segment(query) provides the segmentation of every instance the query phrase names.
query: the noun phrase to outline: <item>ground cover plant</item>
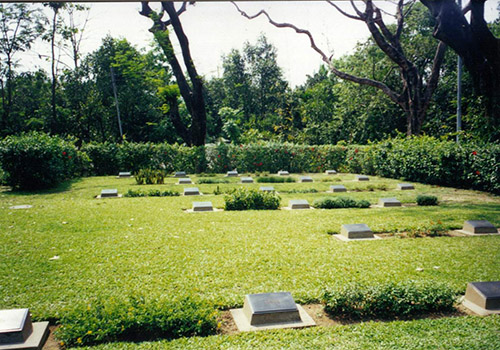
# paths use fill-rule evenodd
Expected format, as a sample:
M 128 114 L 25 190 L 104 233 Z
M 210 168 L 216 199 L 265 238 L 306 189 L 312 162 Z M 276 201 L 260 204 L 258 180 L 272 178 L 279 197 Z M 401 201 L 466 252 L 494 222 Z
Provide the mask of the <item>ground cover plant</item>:
M 179 196 L 180 194 L 179 192 L 175 191 L 167 190 L 153 189 L 145 191 L 138 189 L 139 190 L 129 189 L 124 195 L 124 197 L 147 197 L 145 196 L 158 197 Z
M 224 195 L 224 209 L 230 211 L 253 210 L 275 210 L 279 208 L 280 202 L 280 197 L 274 192 L 267 192 L 250 189 L 241 188 L 232 191 Z
M 418 195 L 416 199 L 417 204 L 421 206 L 433 206 L 438 205 L 438 199 L 436 196 L 430 195 Z
M 287 177 L 269 176 L 261 176 L 263 177 L 259 177 L 255 180 L 259 183 L 287 183 L 296 182 L 296 179 L 292 177 Z
M 366 200 L 356 200 L 352 198 L 343 196 L 337 197 L 327 197 L 316 199 L 313 203 L 313 207 L 323 209 L 346 208 L 367 208 L 370 206 L 370 202 Z
M 417 184 L 415 191 L 398 191 L 396 184 L 401 181 L 374 177 L 370 178 L 370 184 L 387 186 L 387 191 L 350 192 L 349 197 L 375 204 L 380 197 L 397 197 L 407 207 L 387 208 L 288 211 L 274 210 L 227 211 L 189 215 L 182 210 L 192 208 L 192 201 L 212 201 L 214 207 L 223 208 L 224 196 L 211 195 L 217 186 L 223 191 L 241 187 L 257 190 L 260 184 L 239 184 L 239 178 L 230 178 L 228 184 L 199 184 L 203 197 L 134 197 L 98 200 L 93 197 L 104 188 L 117 188 L 120 194 L 132 190 L 178 191 L 182 188 L 174 177 L 166 177 L 164 185 L 137 185 L 132 178 L 118 179 L 114 176 L 85 178 L 44 193 L 11 192 L 7 187 L 0 192 L 0 274 L 0 308 L 30 307 L 35 320 L 60 320 L 97 296 L 105 301 L 122 300 L 123 296 L 144 296 L 149 300 L 176 300 L 180 298 L 193 298 L 209 305 L 211 311 L 243 305 L 244 294 L 274 291 L 290 291 L 298 303 L 319 303 L 325 287 L 336 289 L 352 282 L 370 286 L 414 280 L 418 283 L 438 282 L 447 285 L 456 293 L 464 293 L 467 282 L 497 280 L 500 236 L 460 237 L 438 237 L 418 239 L 397 239 L 344 243 L 327 234 L 327 230 L 338 230 L 345 223 L 366 223 L 375 233 L 406 232 L 440 222 L 444 230 L 460 229 L 465 220 L 485 219 L 499 227 L 500 200 L 495 196 L 481 192 Z M 400 345 L 406 340 L 417 339 L 431 350 L 432 345 L 448 342 L 448 347 L 484 348 L 483 339 L 492 339 L 492 329 L 498 329 L 498 318 L 460 317 L 456 319 L 412 321 L 408 323 L 351 325 L 341 328 L 272 333 L 269 348 L 282 348 L 285 344 L 306 349 L 311 338 L 317 348 L 329 348 L 334 336 L 344 348 L 356 348 L 351 341 L 368 345 L 374 341 L 358 333 L 380 334 L 381 348 Z M 140 343 L 115 343 L 97 346 L 96 349 L 185 348 L 221 348 L 258 348 L 268 344 L 262 334 L 234 335 Z M 324 196 L 331 183 L 320 181 L 329 177 L 322 174 L 311 174 L 315 183 L 278 183 L 274 185 L 285 204 L 291 199 L 307 199 L 310 203 Z M 433 194 L 441 199 L 438 207 L 415 206 L 415 197 L 420 194 Z M 458 325 L 482 336 L 448 338 Z M 348 189 L 362 185 L 354 181 L 354 174 L 335 175 Z M 423 337 L 416 334 L 418 329 L 437 329 L 431 336 Z M 14 210 L 10 206 L 30 203 L 32 209 Z M 285 193 L 313 187 L 318 193 Z M 412 335 L 402 337 L 398 327 L 407 327 Z

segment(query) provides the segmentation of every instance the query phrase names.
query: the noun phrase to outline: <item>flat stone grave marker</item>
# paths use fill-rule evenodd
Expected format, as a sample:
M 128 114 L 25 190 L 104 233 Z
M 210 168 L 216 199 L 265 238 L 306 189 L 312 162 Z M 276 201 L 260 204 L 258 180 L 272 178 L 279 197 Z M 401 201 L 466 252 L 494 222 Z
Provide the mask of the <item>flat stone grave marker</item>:
M 185 178 L 186 176 L 186 172 L 182 171 L 178 171 L 180 172 L 175 172 L 175 173 L 174 177 L 181 178 Z
M 184 188 L 184 194 L 185 196 L 194 195 L 200 195 L 199 189 L 196 187 L 192 187 L 194 188 Z
M 465 306 L 479 315 L 500 314 L 500 281 L 493 281 L 489 282 L 474 282 L 468 283 L 463 304 Z
M 0 310 L 0 350 L 13 349 L 41 349 L 48 335 L 48 330 L 49 322 L 39 322 L 33 323 L 28 309 L 12 309 L 10 310 Z
M 399 207 L 402 205 L 400 201 L 393 197 L 389 198 L 380 198 L 378 204 L 383 207 Z
M 334 175 L 338 173 L 334 170 L 326 170 L 325 173 L 327 175 Z
M 208 201 L 206 202 L 193 202 L 193 206 L 192 208 L 193 212 L 200 212 L 209 211 L 213 211 L 213 209 L 212 202 Z
M 226 176 L 229 177 L 236 177 L 238 176 L 238 172 L 235 170 L 231 171 L 228 171 Z
M 242 177 L 241 179 L 241 183 L 253 183 L 254 181 L 252 177 Z
M 192 184 L 192 180 L 189 178 L 179 178 L 178 184 Z
M 369 181 L 369 180 L 368 176 L 362 175 L 356 175 L 357 182 L 358 181 Z
M 290 200 L 289 203 L 289 208 L 292 209 L 310 209 L 310 206 L 307 200 L 299 199 L 297 200 Z
M 496 227 L 488 221 L 486 220 L 472 220 L 468 221 L 465 221 L 464 224 L 463 228 L 463 232 L 471 234 L 485 234 L 498 233 L 498 231 Z
M 101 198 L 111 198 L 118 197 L 118 190 L 116 189 L 103 189 L 100 194 Z
M 397 184 L 397 188 L 400 190 L 415 190 L 414 185 L 406 183 L 399 183 L 401 184 Z
M 17 210 L 20 209 L 28 209 L 34 207 L 31 205 L 17 205 L 9 207 L 11 209 Z
M 278 175 L 281 176 L 288 176 L 289 174 L 289 172 L 284 170 L 280 170 L 282 171 L 278 171 Z
M 300 182 L 304 183 L 305 182 L 313 182 L 313 181 L 312 177 L 308 176 L 301 176 L 300 178 Z
M 343 185 L 331 185 L 330 188 L 332 192 L 347 192 L 347 190 L 345 186 Z
M 273 186 L 261 186 L 259 190 L 265 192 L 271 192 L 275 191 Z
M 278 292 L 276 293 L 270 293 L 250 294 L 245 296 L 244 305 L 242 309 L 234 309 L 230 310 L 237 326 L 240 331 L 247 331 L 268 329 L 277 328 L 296 328 L 316 325 L 314 321 L 300 305 L 296 304 L 290 292 Z
M 341 226 L 341 235 L 349 239 L 361 239 L 374 238 L 373 232 L 371 230 L 366 224 L 345 224 Z
M 119 172 L 119 173 L 118 177 L 120 178 L 124 178 L 131 177 L 131 172 Z

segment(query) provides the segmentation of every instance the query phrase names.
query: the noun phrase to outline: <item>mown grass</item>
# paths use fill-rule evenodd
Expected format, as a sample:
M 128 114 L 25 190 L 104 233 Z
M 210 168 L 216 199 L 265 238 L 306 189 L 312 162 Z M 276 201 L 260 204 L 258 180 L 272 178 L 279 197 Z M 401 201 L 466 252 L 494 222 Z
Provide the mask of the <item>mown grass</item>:
M 435 194 L 442 201 L 438 207 L 419 207 L 285 211 L 262 211 L 187 213 L 182 210 L 191 208 L 193 201 L 212 201 L 215 207 L 223 208 L 223 196 L 210 194 L 218 187 L 224 191 L 241 186 L 258 189 L 261 184 L 239 184 L 239 179 L 231 178 L 229 184 L 195 184 L 206 196 L 126 198 L 98 200 L 94 198 L 104 188 L 117 188 L 121 194 L 130 189 L 155 189 L 180 191 L 193 185 L 176 185 L 177 179 L 168 178 L 165 185 L 136 185 L 134 180 L 111 177 L 86 178 L 52 191 L 34 194 L 0 191 L 0 308 L 30 307 L 35 319 L 56 319 L 76 305 L 95 297 L 118 297 L 138 294 L 152 296 L 196 296 L 222 309 L 242 305 L 244 294 L 275 291 L 290 291 L 299 303 L 317 302 L 325 288 L 339 286 L 347 282 L 374 284 L 381 282 L 415 280 L 444 282 L 462 293 L 469 281 L 500 280 L 500 236 L 392 239 L 346 243 L 337 240 L 326 232 L 338 232 L 342 223 L 366 223 L 376 232 L 402 231 L 430 225 L 439 221 L 448 229 L 460 228 L 465 220 L 485 219 L 500 227 L 500 198 L 485 193 L 416 184 L 416 191 L 395 191 L 398 181 L 372 177 L 369 183 L 356 183 L 352 174 L 331 176 L 331 183 L 326 175 L 313 175 L 314 183 L 298 183 L 272 184 L 278 192 L 315 188 L 319 193 L 282 193 L 282 206 L 288 206 L 288 199 L 306 199 L 311 203 L 325 194 L 331 184 L 343 184 L 349 189 L 367 189 L 368 185 L 386 185 L 387 191 L 368 191 L 329 194 L 367 200 L 374 204 L 382 197 L 397 197 L 402 203 L 414 203 L 417 194 Z M 222 339 L 237 348 L 250 348 L 250 344 L 264 344 L 267 335 L 243 335 L 232 337 L 193 338 L 169 343 L 122 344 L 118 348 L 191 348 L 206 341 L 208 349 Z M 353 326 L 329 331 L 320 329 L 266 334 L 277 342 L 269 349 L 280 348 L 281 335 L 293 344 L 306 345 L 308 338 L 316 338 L 325 348 L 335 343 L 332 339 L 358 333 Z M 445 330 L 451 322 L 462 322 L 468 327 L 483 330 L 498 324 L 498 317 L 479 322 L 474 318 L 443 321 Z M 387 325 L 362 326 L 388 334 L 391 341 L 397 341 L 398 330 Z M 31 204 L 33 208 L 26 210 L 11 210 L 10 205 Z M 414 327 L 427 327 L 427 321 L 418 321 Z M 59 260 L 48 260 L 57 255 Z M 425 269 L 417 273 L 416 267 Z

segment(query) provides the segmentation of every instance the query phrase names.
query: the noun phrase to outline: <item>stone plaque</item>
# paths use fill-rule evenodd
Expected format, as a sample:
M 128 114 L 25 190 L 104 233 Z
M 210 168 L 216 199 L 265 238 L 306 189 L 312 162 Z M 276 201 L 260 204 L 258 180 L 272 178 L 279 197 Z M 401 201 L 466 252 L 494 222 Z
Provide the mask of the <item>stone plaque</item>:
M 192 195 L 200 195 L 199 189 L 196 187 L 192 187 L 194 188 L 184 188 L 184 194 L 185 196 Z
M 287 171 L 282 170 L 278 172 L 278 175 L 281 176 L 288 176 L 289 174 L 289 172 Z
M 10 310 L 0 310 L 0 344 L 6 344 L 21 343 L 27 340 L 32 332 L 33 328 L 29 309 L 12 309 Z
M 231 177 L 236 177 L 238 176 L 238 172 L 235 170 L 231 171 L 228 171 L 226 175 L 226 176 Z
M 179 178 L 178 184 L 192 184 L 192 182 L 190 178 Z
M 343 185 L 331 185 L 330 188 L 332 192 L 347 192 L 347 190 L 345 186 Z
M 270 186 L 261 186 L 260 189 L 260 191 L 267 192 L 272 192 L 274 191 L 274 187 Z
M 118 197 L 118 190 L 116 189 L 103 189 L 101 192 L 101 198 L 116 197 Z
M 391 197 L 392 198 L 380 198 L 378 204 L 383 207 L 397 207 L 401 206 L 401 202 L 395 198 Z
M 175 172 L 175 173 L 174 177 L 183 178 L 187 177 L 186 176 L 186 172 L 182 171 L 178 171 L 180 172 Z
M 193 206 L 192 209 L 194 212 L 213 211 L 213 207 L 211 202 L 207 201 L 208 202 L 193 202 Z
M 465 221 L 463 228 L 464 232 L 475 234 L 499 233 L 496 227 L 488 221 L 484 220 L 473 220 L 469 221 Z
M 415 189 L 413 185 L 411 184 L 405 183 L 401 183 L 397 185 L 397 188 L 400 190 L 411 190 Z
M 305 182 L 313 182 L 313 179 L 309 176 L 301 176 L 300 178 L 300 182 L 304 183 Z
M 131 172 L 119 172 L 119 173 L 118 177 L 120 178 L 124 178 L 131 177 Z
M 356 175 L 357 182 L 358 181 L 369 181 L 369 180 L 368 176 L 360 175 Z
M 310 206 L 307 200 L 304 200 L 300 199 L 298 200 L 291 200 L 289 201 L 289 205 L 290 209 L 310 209 Z
M 496 311 L 500 312 L 500 281 L 493 281 L 491 282 L 476 282 L 468 283 L 465 296 L 465 306 L 468 303 L 472 304 L 486 311 Z
M 241 183 L 253 183 L 254 181 L 252 177 L 242 177 L 241 179 Z
M 334 170 L 326 170 L 325 173 L 327 175 L 335 175 L 337 172 Z
M 301 320 L 299 312 L 291 293 L 287 292 L 280 292 L 276 293 L 272 293 L 250 294 L 245 296 L 243 311 L 249 321 L 250 325 L 258 325 L 278 323 L 300 322 Z
M 342 235 L 350 239 L 359 239 L 374 238 L 373 232 L 371 230 L 366 224 L 345 224 L 341 226 L 341 235 Z
M 17 210 L 18 209 L 28 209 L 34 207 L 31 205 L 18 205 L 9 207 L 11 209 Z

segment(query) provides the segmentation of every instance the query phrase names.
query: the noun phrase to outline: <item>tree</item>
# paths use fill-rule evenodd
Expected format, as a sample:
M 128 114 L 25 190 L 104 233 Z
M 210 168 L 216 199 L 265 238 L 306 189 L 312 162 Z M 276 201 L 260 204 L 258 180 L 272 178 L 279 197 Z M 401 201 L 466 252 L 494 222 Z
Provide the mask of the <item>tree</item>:
M 5 56 L 0 65 L 0 72 L 1 76 L 0 85 L 2 96 L 2 111 L 0 123 L 0 131 L 5 134 L 12 103 L 13 95 L 13 88 L 14 68 L 16 63 L 15 56 L 18 52 L 26 51 L 41 33 L 43 29 L 41 21 L 41 17 L 38 10 L 34 9 L 27 4 L 21 3 L 13 3 L 9 4 L 0 4 L 0 55 Z
M 142 9 L 140 14 L 149 18 L 153 21 L 154 25 L 150 30 L 163 51 L 169 63 L 173 73 L 176 79 L 179 92 L 191 117 L 191 122 L 189 127 L 182 121 L 177 100 L 173 98 L 172 94 L 166 94 L 166 102 L 170 106 L 169 115 L 178 133 L 187 145 L 192 145 L 197 146 L 205 144 L 206 134 L 206 114 L 203 87 L 203 81 L 197 72 L 190 52 L 188 39 L 184 32 L 179 16 L 187 9 L 185 1 L 177 12 L 172 2 L 161 2 L 162 8 L 160 14 L 153 11 L 147 2 L 142 2 Z M 172 26 L 180 45 L 183 59 L 191 84 L 189 84 L 187 79 L 175 54 L 168 30 L 168 26 Z M 170 19 L 165 21 L 161 20 L 166 13 Z
M 490 118 L 489 122 L 492 128 L 498 128 L 500 121 L 500 38 L 496 38 L 488 26 L 484 18 L 484 4 L 486 0 L 471 0 L 463 11 L 454 0 L 420 0 L 428 8 L 436 21 L 433 35 L 438 39 L 447 44 L 461 57 L 472 78 L 475 90 L 478 95 L 484 97 L 487 113 Z M 470 12 L 470 23 L 465 17 L 465 13 Z
M 316 44 L 313 37 L 309 31 L 299 28 L 292 24 L 275 22 L 266 11 L 262 10 L 255 15 L 250 16 L 242 10 L 233 2 L 238 11 L 246 18 L 251 19 L 264 15 L 271 24 L 279 28 L 293 28 L 297 33 L 307 35 L 310 41 L 311 47 L 320 54 L 323 60 L 337 77 L 363 85 L 375 87 L 388 96 L 390 100 L 398 105 L 405 112 L 407 123 L 407 134 L 412 135 L 420 133 L 432 95 L 437 86 L 442 61 L 445 53 L 446 45 L 441 42 L 436 46 L 434 58 L 424 69 L 420 69 L 405 52 L 401 39 L 404 33 L 405 25 L 405 20 L 414 5 L 413 1 L 406 3 L 402 0 L 398 1 L 395 15 L 397 22 L 395 26 L 386 26 L 382 12 L 371 0 L 365 0 L 365 10 L 361 10 L 352 0 L 351 2 L 355 15 L 343 11 L 337 5 L 330 1 L 327 2 L 344 15 L 352 19 L 364 22 L 371 34 L 375 43 L 392 62 L 399 73 L 400 79 L 400 86 L 390 86 L 383 81 L 354 75 L 338 69 L 333 62 Z

